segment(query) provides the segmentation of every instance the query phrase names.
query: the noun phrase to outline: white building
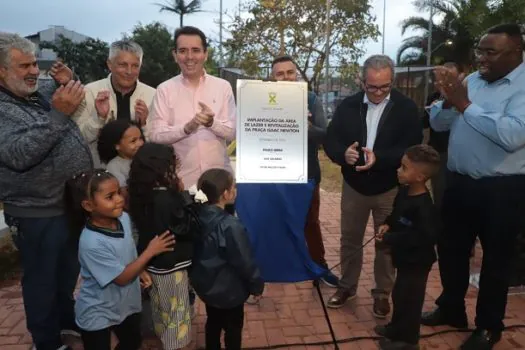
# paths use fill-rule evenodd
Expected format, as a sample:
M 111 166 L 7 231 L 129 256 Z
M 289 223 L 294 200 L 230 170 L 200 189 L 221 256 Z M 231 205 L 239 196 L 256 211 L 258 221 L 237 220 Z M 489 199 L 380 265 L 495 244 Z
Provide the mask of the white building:
M 63 26 L 56 26 L 54 25 L 49 27 L 49 28 L 25 37 L 33 42 L 37 47 L 37 58 L 42 77 L 45 77 L 52 64 L 56 61 L 57 55 L 53 50 L 45 48 L 41 48 L 40 44 L 44 42 L 49 42 L 54 43 L 58 42 L 61 36 L 71 40 L 75 43 L 79 43 L 89 39 L 89 37 L 71 30 L 67 29 Z

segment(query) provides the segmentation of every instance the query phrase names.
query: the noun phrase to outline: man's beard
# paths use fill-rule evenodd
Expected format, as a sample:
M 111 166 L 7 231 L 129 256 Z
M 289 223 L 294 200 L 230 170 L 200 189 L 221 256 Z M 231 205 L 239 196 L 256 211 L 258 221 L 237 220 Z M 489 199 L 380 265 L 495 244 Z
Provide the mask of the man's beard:
M 7 88 L 14 93 L 21 96 L 26 97 L 32 94 L 38 90 L 38 76 L 31 76 L 29 75 L 21 79 L 17 77 L 12 73 L 8 73 L 5 82 Z M 35 85 L 31 87 L 27 85 L 25 79 L 35 79 Z

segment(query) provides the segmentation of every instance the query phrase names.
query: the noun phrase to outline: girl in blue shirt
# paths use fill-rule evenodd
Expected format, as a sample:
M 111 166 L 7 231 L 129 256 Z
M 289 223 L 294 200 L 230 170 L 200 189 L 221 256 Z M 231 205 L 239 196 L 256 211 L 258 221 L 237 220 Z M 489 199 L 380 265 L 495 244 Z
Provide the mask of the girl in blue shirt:
M 140 325 L 141 295 L 139 274 L 144 287 L 151 285 L 151 280 L 144 270 L 149 260 L 164 252 L 171 251 L 175 242 L 173 235 L 168 232 L 154 238 L 138 258 L 132 234 L 129 216 L 123 212 L 124 201 L 118 181 L 112 174 L 102 169 L 96 169 L 87 173 L 83 173 L 68 181 L 66 188 L 66 198 L 72 232 L 80 233 L 79 244 L 79 257 L 82 281 L 75 307 L 76 323 L 80 328 L 85 350 L 111 350 L 111 330 L 119 339 L 118 350 L 138 350 L 141 345 Z

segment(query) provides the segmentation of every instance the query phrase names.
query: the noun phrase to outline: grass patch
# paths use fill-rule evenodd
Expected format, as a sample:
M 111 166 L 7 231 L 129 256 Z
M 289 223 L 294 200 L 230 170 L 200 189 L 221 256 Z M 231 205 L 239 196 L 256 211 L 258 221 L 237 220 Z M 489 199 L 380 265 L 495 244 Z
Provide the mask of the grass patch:
M 320 150 L 318 155 L 319 155 L 320 166 L 321 170 L 321 183 L 320 185 L 323 190 L 330 192 L 340 193 L 342 189 L 342 179 L 341 170 L 340 166 L 332 162 L 326 155 L 323 150 Z

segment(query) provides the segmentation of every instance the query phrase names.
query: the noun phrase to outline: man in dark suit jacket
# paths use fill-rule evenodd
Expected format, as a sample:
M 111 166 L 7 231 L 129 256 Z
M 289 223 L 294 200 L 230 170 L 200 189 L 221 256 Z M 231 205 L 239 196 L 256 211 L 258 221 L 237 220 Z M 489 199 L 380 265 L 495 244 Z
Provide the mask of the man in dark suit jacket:
M 337 109 L 327 131 L 324 147 L 329 158 L 340 166 L 344 178 L 341 203 L 341 263 L 342 275 L 337 292 L 329 299 L 327 306 L 333 308 L 342 307 L 346 301 L 355 298 L 362 265 L 362 244 L 367 223 L 371 212 L 373 217 L 375 234 L 390 212 L 398 189 L 397 170 L 404 152 L 409 147 L 422 142 L 422 124 L 416 104 L 398 91 L 392 89 L 394 78 L 394 63 L 388 56 L 376 55 L 365 60 L 362 78 L 364 90 L 344 100 Z M 389 250 L 382 243 L 376 242 L 375 246 L 376 252 L 374 267 L 376 286 L 372 291 L 374 302 L 373 312 L 376 317 L 385 318 L 390 312 L 389 296 L 393 286 L 395 275 Z

